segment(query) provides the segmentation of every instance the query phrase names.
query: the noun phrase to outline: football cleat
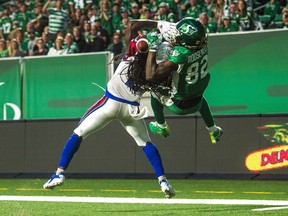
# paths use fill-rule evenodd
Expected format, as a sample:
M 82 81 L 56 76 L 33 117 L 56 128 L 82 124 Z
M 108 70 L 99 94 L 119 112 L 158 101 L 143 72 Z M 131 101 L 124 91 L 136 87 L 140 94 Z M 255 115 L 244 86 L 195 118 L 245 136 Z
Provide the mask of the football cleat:
M 171 198 L 175 196 L 176 194 L 175 190 L 174 189 L 169 183 L 166 179 L 165 180 L 161 180 L 159 183 L 162 191 L 165 195 L 166 198 Z
M 60 186 L 60 185 L 64 184 L 65 177 L 63 172 L 62 172 L 58 175 L 57 176 L 56 171 L 51 177 L 43 186 L 44 189 L 52 189 L 56 186 Z
M 166 126 L 162 126 L 156 122 L 150 122 L 149 124 L 149 128 L 152 133 L 161 135 L 162 136 L 166 138 L 167 137 L 171 135 L 170 129 L 168 125 L 167 124 L 166 122 L 165 125 Z
M 212 144 L 215 144 L 219 142 L 220 141 L 220 137 L 223 135 L 223 131 L 220 127 L 216 126 L 217 130 L 215 131 L 209 131 L 210 137 Z

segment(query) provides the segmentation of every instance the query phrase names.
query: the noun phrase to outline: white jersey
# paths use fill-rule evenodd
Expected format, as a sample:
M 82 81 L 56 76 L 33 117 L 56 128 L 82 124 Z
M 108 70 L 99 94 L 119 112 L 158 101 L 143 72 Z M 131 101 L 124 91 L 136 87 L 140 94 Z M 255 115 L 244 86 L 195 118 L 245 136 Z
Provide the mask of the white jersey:
M 128 85 L 128 79 L 127 74 L 129 65 L 129 61 L 133 59 L 133 58 L 129 57 L 127 61 L 122 61 L 118 66 L 113 76 L 109 82 L 108 82 L 106 90 L 107 91 L 112 95 L 118 98 L 120 98 L 127 101 L 140 103 L 141 96 L 142 96 L 144 92 L 138 92 L 137 94 L 133 94 L 130 89 Z

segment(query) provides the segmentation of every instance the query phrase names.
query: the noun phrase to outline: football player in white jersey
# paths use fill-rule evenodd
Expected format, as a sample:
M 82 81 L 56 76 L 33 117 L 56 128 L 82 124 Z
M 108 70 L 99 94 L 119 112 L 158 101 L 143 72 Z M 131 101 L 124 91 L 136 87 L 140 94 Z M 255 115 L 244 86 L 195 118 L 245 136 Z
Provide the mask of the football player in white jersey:
M 161 189 L 167 198 L 171 198 L 175 195 L 175 191 L 166 178 L 160 155 L 156 147 L 152 142 L 149 136 L 146 125 L 143 118 L 148 116 L 146 106 L 140 110 L 139 105 L 142 96 L 144 92 L 152 88 L 158 84 L 149 84 L 145 78 L 145 66 L 147 57 L 147 53 L 140 53 L 135 47 L 138 41 L 147 39 L 143 38 L 142 39 L 136 38 L 130 42 L 130 50 L 129 57 L 121 62 L 117 68 L 114 75 L 108 83 L 104 96 L 93 105 L 82 117 L 78 126 L 68 140 L 62 151 L 61 158 L 56 171 L 48 181 L 43 186 L 44 189 L 52 189 L 56 186 L 63 184 L 65 179 L 64 173 L 74 155 L 77 151 L 83 139 L 84 139 L 91 134 L 101 129 L 114 120 L 118 120 L 126 130 L 134 139 L 139 147 L 141 147 L 148 160 L 152 166 L 158 179 Z

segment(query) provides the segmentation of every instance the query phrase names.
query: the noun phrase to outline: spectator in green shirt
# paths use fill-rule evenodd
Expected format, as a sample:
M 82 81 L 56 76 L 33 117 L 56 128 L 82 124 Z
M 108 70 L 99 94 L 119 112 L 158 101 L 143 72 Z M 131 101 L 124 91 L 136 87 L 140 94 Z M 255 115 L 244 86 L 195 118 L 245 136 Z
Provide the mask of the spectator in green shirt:
M 163 2 L 161 2 L 158 7 L 157 15 L 157 19 L 160 20 L 162 20 L 174 23 L 178 21 L 176 16 L 169 10 L 169 5 L 167 3 Z
M 62 54 L 72 54 L 79 53 L 79 49 L 77 44 L 74 42 L 74 38 L 72 34 L 71 33 L 67 33 L 65 37 L 65 44 L 64 49 Z
M 273 20 L 278 13 L 280 13 L 280 2 L 279 4 L 278 0 L 271 0 L 267 3 L 266 3 L 264 11 L 264 15 L 269 15 L 271 16 L 271 20 Z
M 201 13 L 199 16 L 199 20 L 202 24 L 204 28 L 206 33 L 216 33 L 217 29 L 217 25 L 213 25 L 213 24 L 209 22 L 209 18 L 207 13 L 205 12 Z
M 230 16 L 224 16 L 223 18 L 223 22 L 219 27 L 217 31 L 217 32 L 221 33 L 222 32 L 235 32 L 239 30 L 231 23 L 231 19 Z
M 5 39 L 0 39 L 0 58 L 9 57 L 9 53 L 7 48 Z
M 12 20 L 9 7 L 5 7 L 3 11 L 2 18 L 0 20 L 0 29 L 2 32 L 6 40 L 8 37 L 8 36 L 12 30 Z
M 119 29 L 120 23 L 121 25 L 122 18 L 120 9 L 120 5 L 118 4 L 113 4 L 112 9 L 112 19 L 111 19 L 114 31 L 118 29 Z
M 131 4 L 132 8 L 131 6 L 131 11 L 130 15 L 131 19 L 139 19 L 140 17 L 139 9 L 139 5 L 137 3 L 133 3 Z
M 32 21 L 32 15 L 31 11 L 27 11 L 26 5 L 22 2 L 20 2 L 19 5 L 19 10 L 17 14 L 16 15 L 15 20 L 19 23 L 19 27 L 23 29 L 25 29 L 27 24 L 31 19 Z
M 184 8 L 182 5 L 182 7 L 184 10 L 184 17 L 191 17 L 197 19 L 202 11 L 202 7 L 197 3 L 197 0 L 189 0 L 189 3 L 184 5 Z

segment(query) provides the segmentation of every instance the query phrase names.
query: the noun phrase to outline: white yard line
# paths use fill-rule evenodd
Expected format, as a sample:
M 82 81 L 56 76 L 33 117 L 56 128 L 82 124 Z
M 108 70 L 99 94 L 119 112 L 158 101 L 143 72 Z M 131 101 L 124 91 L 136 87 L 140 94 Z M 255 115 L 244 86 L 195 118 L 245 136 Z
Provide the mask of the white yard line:
M 207 204 L 230 205 L 252 205 L 275 206 L 288 206 L 288 201 L 278 200 L 258 200 L 224 199 L 168 199 L 162 198 L 164 199 L 148 198 L 119 198 L 97 197 L 77 197 L 55 196 L 0 196 L 0 201 L 33 201 L 56 202 L 76 202 L 99 203 L 131 203 L 154 204 Z M 283 208 L 285 207 L 280 207 Z
M 275 210 L 288 209 L 288 206 L 283 206 L 281 207 L 272 207 L 264 208 L 252 209 L 252 211 L 271 211 Z

